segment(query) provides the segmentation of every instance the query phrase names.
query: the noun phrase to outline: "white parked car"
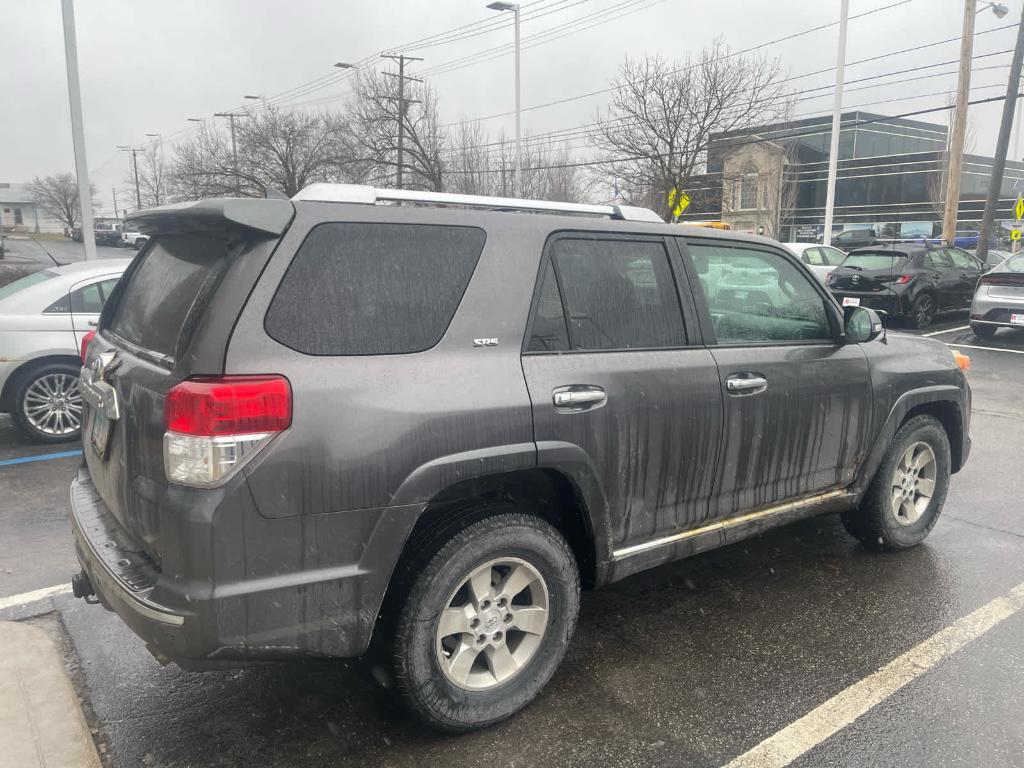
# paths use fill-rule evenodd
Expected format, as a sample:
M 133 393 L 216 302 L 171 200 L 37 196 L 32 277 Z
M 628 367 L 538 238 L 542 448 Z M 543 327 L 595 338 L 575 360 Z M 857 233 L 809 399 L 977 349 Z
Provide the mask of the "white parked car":
M 77 439 L 80 435 L 82 402 L 77 387 L 83 337 L 94 328 L 103 305 L 131 259 L 105 259 L 48 268 L 24 277 L 0 288 L 0 411 L 10 412 L 16 423 L 29 437 L 42 442 L 58 442 Z
M 789 249 L 807 265 L 821 283 L 825 284 L 828 274 L 846 258 L 846 253 L 836 248 L 812 243 L 784 243 L 783 245 Z
M 121 233 L 120 239 L 122 247 L 130 247 L 139 250 L 149 239 L 147 235 L 129 228 L 125 227 Z

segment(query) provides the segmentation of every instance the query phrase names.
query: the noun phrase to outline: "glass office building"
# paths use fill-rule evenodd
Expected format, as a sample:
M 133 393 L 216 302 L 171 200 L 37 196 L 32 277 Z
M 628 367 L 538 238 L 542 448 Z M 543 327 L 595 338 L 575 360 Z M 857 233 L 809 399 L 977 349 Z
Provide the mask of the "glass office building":
M 857 111 L 842 115 L 834 217 L 834 229 L 868 228 L 885 237 L 933 236 L 940 231 L 945 190 L 944 157 L 948 130 L 942 125 Z M 811 240 L 823 232 L 832 117 L 819 117 L 714 135 L 708 155 L 708 173 L 700 183 L 708 190 L 700 197 L 703 208 L 688 213 L 687 219 L 711 218 L 729 207 L 721 205 L 721 185 L 718 181 L 717 207 L 713 191 L 732 152 L 756 144 L 765 144 L 785 153 L 786 167 L 780 187 L 789 191 L 781 208 L 780 240 Z M 967 154 L 962 169 L 958 227 L 969 229 L 980 223 L 991 174 L 992 158 Z M 1013 206 L 1024 189 L 1024 163 L 1007 161 L 996 219 L 1009 227 L 1014 217 Z

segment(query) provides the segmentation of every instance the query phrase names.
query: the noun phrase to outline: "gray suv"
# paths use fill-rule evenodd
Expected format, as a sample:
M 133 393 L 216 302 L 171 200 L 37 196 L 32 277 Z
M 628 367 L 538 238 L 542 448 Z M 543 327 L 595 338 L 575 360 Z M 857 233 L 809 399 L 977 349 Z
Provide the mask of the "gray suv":
M 938 519 L 950 480 L 969 457 L 970 390 L 951 352 L 936 340 L 885 332 L 871 309 L 840 308 L 798 258 L 768 239 L 667 225 L 648 210 L 315 184 L 291 199 L 211 200 L 142 211 L 132 221 L 150 237 L 107 302 L 82 369 L 84 463 L 71 488 L 72 523 L 82 570 L 73 580 L 75 593 L 116 611 L 157 657 L 193 670 L 268 659 L 373 655 L 387 660 L 395 688 L 416 715 L 439 729 L 461 731 L 496 723 L 526 705 L 553 675 L 573 634 L 582 586 L 594 587 L 809 516 L 839 512 L 848 530 L 870 548 L 900 550 L 921 543 Z

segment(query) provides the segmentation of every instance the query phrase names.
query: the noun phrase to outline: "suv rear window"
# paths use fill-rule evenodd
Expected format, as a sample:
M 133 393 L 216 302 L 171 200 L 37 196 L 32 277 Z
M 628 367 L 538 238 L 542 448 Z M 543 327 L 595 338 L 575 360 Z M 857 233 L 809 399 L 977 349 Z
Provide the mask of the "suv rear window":
M 174 357 L 177 351 L 179 337 L 191 310 L 207 296 L 226 262 L 227 245 L 225 241 L 209 237 L 182 234 L 162 236 L 153 241 L 130 276 L 119 298 L 113 315 L 105 325 L 113 333 L 132 344 L 168 357 Z
M 877 271 L 897 269 L 902 266 L 906 258 L 905 254 L 881 253 L 874 253 L 868 252 L 851 254 L 842 262 L 841 266 L 870 271 Z
M 472 276 L 486 239 L 484 231 L 474 227 L 411 224 L 329 223 L 314 227 L 292 260 L 267 311 L 264 327 L 271 338 L 297 351 L 313 355 L 371 355 L 413 353 L 432 348 L 444 335 Z

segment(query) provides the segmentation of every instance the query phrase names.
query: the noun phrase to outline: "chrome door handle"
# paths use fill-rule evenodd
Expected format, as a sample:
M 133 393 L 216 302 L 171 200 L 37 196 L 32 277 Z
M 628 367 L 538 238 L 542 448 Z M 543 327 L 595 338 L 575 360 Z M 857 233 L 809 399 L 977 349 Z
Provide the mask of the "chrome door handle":
M 604 390 L 596 387 L 577 389 L 564 389 L 556 390 L 553 394 L 553 402 L 556 407 L 575 407 L 600 405 L 607 401 L 607 395 Z
M 768 383 L 766 378 L 757 376 L 752 377 L 731 377 L 727 379 L 726 384 L 728 392 L 741 393 L 745 393 L 766 388 Z

